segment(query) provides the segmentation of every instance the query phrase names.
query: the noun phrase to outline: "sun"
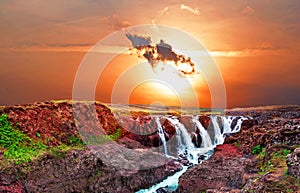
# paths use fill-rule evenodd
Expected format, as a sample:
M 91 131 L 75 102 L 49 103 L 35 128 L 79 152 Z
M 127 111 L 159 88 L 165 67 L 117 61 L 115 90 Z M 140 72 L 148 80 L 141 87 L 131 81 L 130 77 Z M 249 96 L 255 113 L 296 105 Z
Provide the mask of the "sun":
M 202 58 L 190 53 L 203 48 L 196 42 L 195 44 L 195 39 L 183 36 L 180 39 L 180 33 L 166 30 L 163 37 L 160 33 L 148 34 L 149 31 L 141 33 L 136 32 L 123 34 L 129 46 L 127 51 L 116 56 L 109 62 L 99 79 L 100 84 L 98 84 L 96 94 L 97 92 L 100 100 L 110 98 L 111 100 L 105 102 L 128 104 L 140 104 L 145 103 L 150 104 L 155 101 L 159 101 L 166 105 L 195 106 L 199 107 L 199 101 L 203 101 L 203 98 L 208 98 L 210 97 L 206 82 L 206 78 L 200 72 L 199 64 L 203 65 Z

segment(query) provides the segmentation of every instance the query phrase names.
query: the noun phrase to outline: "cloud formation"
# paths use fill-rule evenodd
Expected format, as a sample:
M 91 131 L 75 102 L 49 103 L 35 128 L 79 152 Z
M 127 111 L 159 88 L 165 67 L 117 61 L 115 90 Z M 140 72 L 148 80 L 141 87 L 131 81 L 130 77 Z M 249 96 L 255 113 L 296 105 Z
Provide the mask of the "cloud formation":
M 168 10 L 169 12 L 169 8 L 167 7 L 163 8 L 165 9 L 160 10 L 159 14 L 157 15 L 155 19 L 152 20 L 152 23 L 155 24 L 158 19 L 159 21 L 160 17 L 162 17 L 164 15 L 169 13 Z
M 127 33 L 126 36 L 131 42 L 134 50 L 135 50 L 139 57 L 145 58 L 154 69 L 158 63 L 161 62 L 165 63 L 168 62 L 172 62 L 178 71 L 184 74 L 185 75 L 190 75 L 196 73 L 195 64 L 191 61 L 190 57 L 187 57 L 183 55 L 178 54 L 174 52 L 171 45 L 167 44 L 164 40 L 160 40 L 160 42 L 156 44 L 152 44 L 152 42 L 151 37 L 147 36 L 146 37 L 142 36 L 134 35 Z
M 243 9 L 242 14 L 245 15 L 249 16 L 254 15 L 255 12 L 253 8 L 252 9 L 249 5 L 247 6 Z
M 166 7 L 164 9 L 160 11 L 160 16 L 165 15 L 163 14 L 168 14 L 168 9 L 170 8 Z
M 111 16 L 104 17 L 104 22 L 110 25 L 112 29 L 117 30 L 119 30 L 123 28 L 129 27 L 131 25 L 130 22 L 127 21 L 120 18 L 121 17 L 117 14 L 114 14 Z
M 185 10 L 187 10 L 194 14 L 199 15 L 200 15 L 200 12 L 198 8 L 196 8 L 194 9 L 186 5 L 182 4 L 180 5 L 180 9 Z

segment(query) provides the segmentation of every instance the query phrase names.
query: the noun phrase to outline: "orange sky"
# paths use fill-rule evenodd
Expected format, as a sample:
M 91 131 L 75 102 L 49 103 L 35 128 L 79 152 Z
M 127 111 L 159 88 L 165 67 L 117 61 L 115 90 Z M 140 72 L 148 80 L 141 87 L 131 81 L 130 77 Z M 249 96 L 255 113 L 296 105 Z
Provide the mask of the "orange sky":
M 300 3 L 296 0 L 285 1 L 277 0 L 261 0 L 179 1 L 138 1 L 124 0 L 116 1 L 100 0 L 76 0 L 72 1 L 56 0 L 51 1 L 31 0 L 25 1 L 5 0 L 0 2 L 0 105 L 9 105 L 56 99 L 71 99 L 75 75 L 82 60 L 92 46 L 105 37 L 117 30 L 131 26 L 147 24 L 167 25 L 188 33 L 199 41 L 209 51 L 220 71 L 225 82 L 227 107 L 236 107 L 281 104 L 300 104 L 300 78 L 299 74 L 300 48 Z M 133 78 L 120 81 L 120 91 L 112 102 L 151 103 L 160 101 L 167 105 L 178 104 L 182 94 L 182 100 L 188 100 L 193 94 L 188 90 L 181 89 L 181 94 L 176 95 L 168 86 L 156 82 L 145 82 L 131 89 L 130 93 L 122 94 L 122 89 L 127 92 L 131 81 L 153 73 L 148 65 L 144 71 L 138 70 Z M 115 58 L 108 66 L 96 86 L 96 99 L 105 102 L 111 102 L 115 84 L 125 70 L 137 62 L 146 62 L 134 55 L 125 54 Z M 209 107 L 211 103 L 209 88 L 206 81 L 199 81 L 192 87 L 199 99 L 199 105 Z M 174 73 L 174 80 L 181 82 Z M 183 43 L 183 47 L 190 46 Z

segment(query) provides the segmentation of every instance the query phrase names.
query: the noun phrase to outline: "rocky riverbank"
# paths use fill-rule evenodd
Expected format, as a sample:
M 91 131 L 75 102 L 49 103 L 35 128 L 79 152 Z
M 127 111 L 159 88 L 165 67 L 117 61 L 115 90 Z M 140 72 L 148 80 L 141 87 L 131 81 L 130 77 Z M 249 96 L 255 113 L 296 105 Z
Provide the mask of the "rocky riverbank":
M 300 184 L 299 168 L 300 154 L 300 106 L 289 106 L 287 107 L 266 107 L 242 109 L 231 110 L 226 113 L 230 115 L 250 116 L 252 119 L 244 121 L 240 132 L 227 137 L 224 145 L 221 145 L 215 148 L 215 154 L 208 160 L 203 163 L 191 168 L 180 177 L 178 192 L 258 192 L 299 192 Z

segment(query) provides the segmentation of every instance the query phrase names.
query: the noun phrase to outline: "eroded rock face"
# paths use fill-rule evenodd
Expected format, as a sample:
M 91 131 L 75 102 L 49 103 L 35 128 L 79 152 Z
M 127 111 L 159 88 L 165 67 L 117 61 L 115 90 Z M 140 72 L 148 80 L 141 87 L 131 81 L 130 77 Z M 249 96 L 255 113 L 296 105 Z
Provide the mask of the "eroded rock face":
M 215 149 L 215 153 L 209 160 L 205 161 L 201 164 L 195 166 L 191 168 L 179 178 L 179 186 L 177 192 L 182 193 L 188 192 L 193 193 L 198 193 L 202 191 L 210 189 L 220 190 L 232 190 L 243 186 L 245 182 L 244 180 L 244 176 L 247 172 L 247 168 L 252 164 L 251 160 L 242 157 L 240 152 L 238 152 L 236 147 L 232 145 L 220 145 Z
M 299 179 L 300 179 L 300 148 L 296 148 L 291 154 L 287 155 L 287 157 L 286 162 L 288 167 L 288 171 L 289 175 L 291 175 Z
M 208 129 L 209 126 L 211 121 L 210 119 L 211 118 L 205 115 L 200 115 L 199 118 L 199 120 L 202 125 L 205 129 Z
M 284 144 L 290 146 L 300 145 L 300 106 L 288 106 L 286 107 L 274 107 L 270 109 L 265 109 L 251 110 L 231 111 L 226 114 L 233 115 L 251 116 L 251 120 L 244 120 L 240 132 L 236 133 L 225 139 L 225 143 L 229 143 L 231 144 L 236 143 L 240 144 L 239 149 L 241 151 L 245 154 L 251 154 L 251 150 L 253 146 L 260 145 L 263 147 L 269 147 L 280 144 Z
M 8 114 L 12 123 L 17 123 L 18 128 L 33 138 L 37 137 L 36 133 L 40 133 L 40 139 L 45 140 L 51 135 L 48 145 L 56 146 L 62 143 L 68 143 L 67 136 L 79 136 L 77 126 L 88 134 L 96 131 L 100 122 L 106 134 L 113 134 L 121 127 L 121 137 L 118 141 L 121 145 L 117 146 L 109 144 L 102 149 L 92 146 L 90 150 L 75 150 L 55 156 L 47 155 L 23 168 L 17 167 L 0 168 L 0 192 L 128 192 L 133 192 L 150 186 L 181 169 L 180 165 L 152 152 L 147 152 L 147 148 L 161 146 L 161 142 L 157 132 L 157 126 L 154 120 L 147 114 L 133 114 L 133 120 L 125 119 L 124 126 L 117 121 L 110 109 L 101 104 L 95 103 L 96 115 L 99 123 L 90 121 L 90 107 L 86 104 L 78 104 L 78 108 L 82 114 L 78 117 L 81 123 L 76 126 L 72 111 L 72 105 L 68 103 L 58 103 L 47 102 L 35 104 L 10 107 L 6 107 L 0 111 Z M 287 146 L 300 145 L 300 106 L 282 108 L 254 110 L 230 111 L 227 115 L 249 116 L 253 118 L 243 122 L 241 131 L 226 138 L 225 145 L 216 147 L 214 156 L 201 164 L 191 168 L 180 178 L 178 192 L 199 192 L 204 189 L 213 192 L 235 191 L 243 186 L 247 180 L 247 174 L 258 172 L 253 161 L 249 158 L 253 146 L 260 145 L 268 150 L 274 146 L 283 144 Z M 299 153 L 293 153 L 288 158 L 289 174 L 299 178 Z M 160 122 L 165 129 L 166 139 L 170 139 L 176 132 L 175 128 L 167 121 Z M 185 126 L 189 126 L 195 133 L 195 126 L 187 115 L 179 118 Z M 206 129 L 211 130 L 209 117 L 204 116 L 199 119 Z M 268 175 L 258 181 L 263 186 Z M 185 160 L 181 160 L 183 165 Z M 129 131 L 135 131 L 139 134 Z
M 18 176 L 14 174 L 18 174 L 18 169 L 13 167 L 9 167 L 7 168 L 2 168 L 0 171 L 0 192 L 13 193 L 25 193 L 25 191 L 22 182 Z
M 85 135 L 95 135 L 95 132 L 110 134 L 115 133 L 118 128 L 121 128 L 110 109 L 104 105 L 99 103 L 61 102 L 42 102 L 31 104 L 14 106 L 10 107 L 6 107 L 2 110 L 0 110 L 0 114 L 3 112 L 7 114 L 14 127 L 22 131 L 33 139 L 38 138 L 43 141 L 47 141 L 47 145 L 52 146 L 57 146 L 63 143 L 68 144 L 68 137 L 73 136 L 80 137 L 80 134 Z M 78 112 L 76 118 L 74 116 L 74 111 Z M 126 130 L 122 130 L 122 135 L 126 134 Z M 39 133 L 39 137 L 37 137 L 36 133 Z

